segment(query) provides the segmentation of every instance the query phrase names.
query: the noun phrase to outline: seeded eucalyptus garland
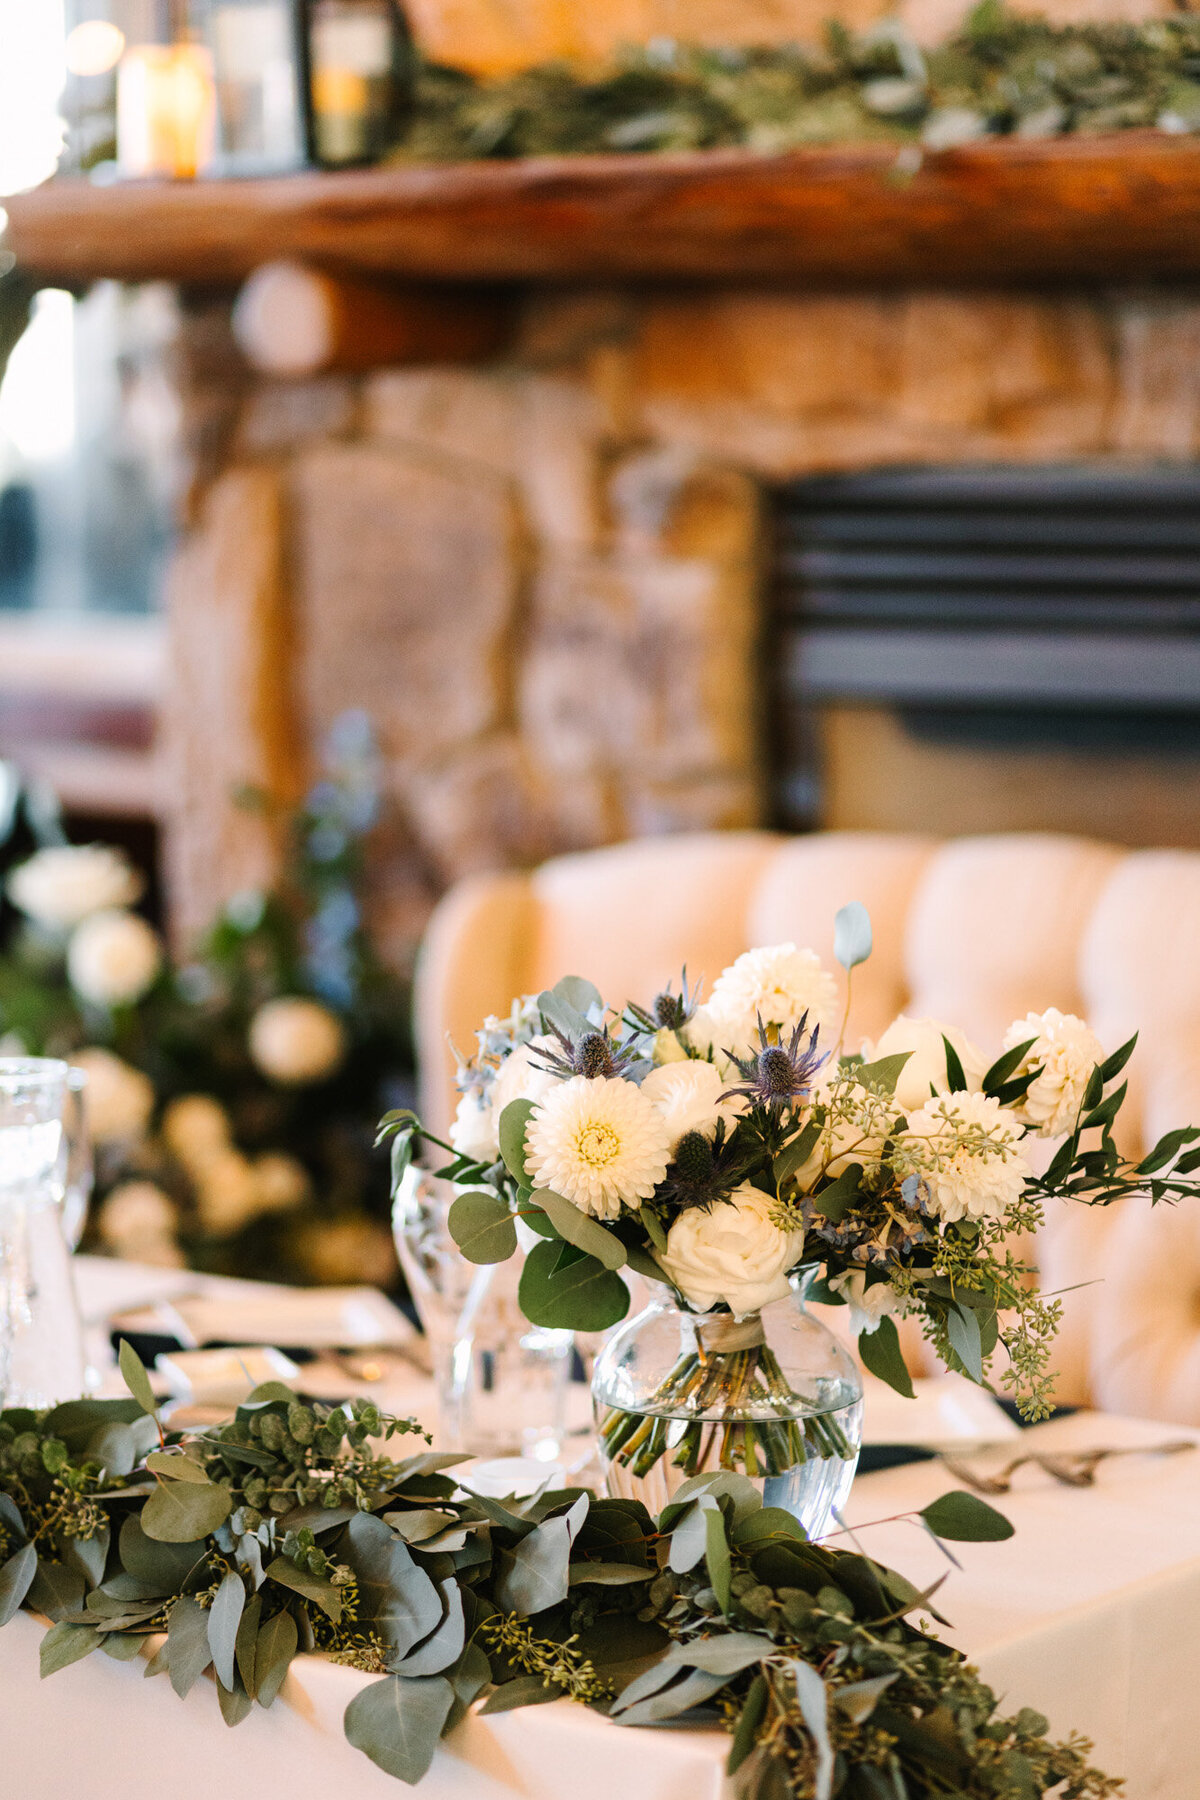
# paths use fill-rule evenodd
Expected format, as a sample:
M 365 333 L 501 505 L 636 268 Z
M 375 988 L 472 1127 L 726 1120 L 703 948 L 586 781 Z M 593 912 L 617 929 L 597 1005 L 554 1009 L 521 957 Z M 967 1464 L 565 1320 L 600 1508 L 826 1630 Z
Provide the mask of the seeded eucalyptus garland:
M 126 1345 L 121 1361 L 132 1399 L 71 1401 L 46 1413 L 0 1412 L 0 1625 L 24 1607 L 52 1620 L 40 1647 L 44 1675 L 98 1651 L 121 1661 L 149 1652 L 146 1676 L 166 1675 L 181 1698 L 210 1670 L 227 1725 L 276 1700 L 294 1655 L 317 1653 L 380 1677 L 359 1691 L 344 1714 L 347 1740 L 388 1773 L 414 1784 L 427 1773 L 439 1741 L 477 1700 L 488 1713 L 568 1696 L 631 1726 L 670 1721 L 703 1709 L 732 1732 L 729 1766 L 756 1800 L 917 1800 L 951 1793 L 964 1800 L 1061 1795 L 1063 1800 L 1106 1800 L 1120 1785 L 1088 1766 L 1086 1740 L 1049 1741 L 1047 1722 L 1032 1710 L 999 1718 L 994 1696 L 960 1655 L 911 1620 L 935 1613 L 928 1593 L 862 1555 L 809 1543 L 791 1515 L 766 1506 L 746 1477 L 726 1471 L 688 1481 L 656 1521 L 637 1500 L 599 1498 L 577 1487 L 499 1501 L 460 1488 L 450 1470 L 464 1458 L 398 1444 L 421 1430 L 358 1399 L 340 1408 L 305 1403 L 279 1384 L 261 1386 L 225 1425 L 187 1435 L 160 1423 L 144 1369 Z M 962 1539 L 1006 1538 L 1012 1527 L 986 1503 L 960 1492 L 937 1499 L 920 1516 L 936 1537 Z
M 920 47 L 900 21 L 890 18 L 860 34 L 831 21 L 823 45 L 708 48 L 665 40 L 625 51 L 604 69 L 547 64 L 497 79 L 476 78 L 462 70 L 427 65 L 418 75 L 411 121 L 396 159 L 450 160 L 578 153 L 657 152 L 740 146 L 772 154 L 811 144 L 877 140 L 920 143 L 933 150 L 994 135 L 1046 138 L 1153 127 L 1176 133 L 1200 130 L 1200 19 L 1186 11 L 1164 19 L 1061 25 L 1011 13 L 997 0 L 981 0 L 955 35 L 933 48 Z

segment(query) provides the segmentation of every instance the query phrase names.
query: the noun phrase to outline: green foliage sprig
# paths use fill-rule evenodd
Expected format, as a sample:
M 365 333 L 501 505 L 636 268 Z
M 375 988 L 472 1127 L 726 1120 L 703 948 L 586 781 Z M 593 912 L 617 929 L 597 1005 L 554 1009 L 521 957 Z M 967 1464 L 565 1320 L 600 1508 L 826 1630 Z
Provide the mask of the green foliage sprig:
M 933 1612 L 930 1595 L 863 1555 L 809 1543 L 790 1514 L 767 1506 L 746 1478 L 725 1472 L 687 1481 L 656 1521 L 639 1501 L 598 1497 L 576 1487 L 501 1501 L 465 1491 L 447 1471 L 465 1459 L 422 1449 L 397 1457 L 393 1442 L 420 1430 L 359 1400 L 340 1407 L 306 1404 L 278 1383 L 260 1387 L 225 1425 L 186 1435 L 158 1421 L 142 1368 L 127 1346 L 121 1362 L 134 1395 L 127 1401 L 75 1400 L 41 1415 L 13 1408 L 0 1414 L 0 1625 L 24 1606 L 51 1618 L 40 1652 L 44 1675 L 98 1651 L 122 1661 L 150 1651 L 147 1675 L 165 1674 L 182 1697 L 211 1669 L 227 1725 L 276 1700 L 294 1655 L 311 1650 L 377 1675 L 346 1708 L 346 1738 L 387 1772 L 413 1784 L 427 1772 L 439 1741 L 480 1698 L 487 1713 L 569 1696 L 632 1726 L 684 1718 L 702 1707 L 733 1733 L 729 1764 L 755 1795 L 814 1800 L 916 1800 L 952 1792 L 964 1800 L 1059 1794 L 1066 1800 L 1106 1800 L 1120 1785 L 1088 1766 L 1086 1741 L 1051 1742 L 1039 1714 L 998 1717 L 995 1697 L 963 1658 L 912 1619 Z M 922 1522 L 940 1538 L 977 1539 L 1010 1536 L 1008 1522 L 972 1495 L 949 1494 L 924 1509 Z
M 605 68 L 579 69 L 552 63 L 500 78 L 475 78 L 462 70 L 427 66 L 418 75 L 411 123 L 396 156 L 401 160 L 497 158 L 566 153 L 661 152 L 738 146 L 771 153 L 819 143 L 873 140 L 926 144 L 931 150 L 996 134 L 1043 138 L 1151 127 L 1180 133 L 1200 129 L 1200 20 L 1186 12 L 1168 19 L 1062 25 L 1011 13 L 997 0 L 982 0 L 955 35 L 933 49 L 920 48 L 900 21 L 891 18 L 860 34 L 830 22 L 823 47 L 710 47 L 663 41 L 625 52 Z

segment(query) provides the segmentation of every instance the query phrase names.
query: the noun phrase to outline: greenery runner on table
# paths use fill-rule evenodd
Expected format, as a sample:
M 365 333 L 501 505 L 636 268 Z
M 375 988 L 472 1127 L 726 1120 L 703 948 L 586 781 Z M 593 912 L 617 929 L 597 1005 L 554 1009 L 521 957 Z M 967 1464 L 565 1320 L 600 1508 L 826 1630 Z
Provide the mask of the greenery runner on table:
M 569 1696 L 632 1726 L 670 1721 L 703 1708 L 733 1734 L 728 1765 L 761 1800 L 919 1800 L 952 1794 L 962 1800 L 1103 1800 L 1121 1785 L 1088 1766 L 1086 1740 L 1049 1741 L 1047 1721 L 1031 1709 L 1000 1718 L 995 1697 L 960 1654 L 911 1621 L 916 1614 L 940 1618 L 926 1593 L 862 1554 L 809 1543 L 791 1515 L 766 1506 L 745 1476 L 723 1471 L 688 1482 L 656 1521 L 640 1503 L 569 1488 L 501 1501 L 464 1491 L 447 1472 L 465 1458 L 423 1450 L 397 1456 L 395 1440 L 420 1429 L 357 1400 L 342 1408 L 306 1404 L 278 1383 L 260 1387 L 226 1424 L 186 1435 L 161 1424 L 144 1368 L 127 1344 L 120 1359 L 133 1399 L 71 1401 L 43 1415 L 12 1408 L 0 1414 L 0 1625 L 25 1607 L 54 1621 L 40 1645 L 43 1676 L 97 1651 L 127 1661 L 158 1639 L 146 1676 L 165 1674 L 182 1698 L 211 1667 L 227 1725 L 276 1700 L 294 1654 L 314 1651 L 378 1676 L 345 1709 L 346 1738 L 385 1771 L 411 1784 L 423 1779 L 442 1737 L 481 1696 L 487 1713 Z M 938 1539 L 999 1539 L 1012 1534 L 1004 1517 L 970 1494 L 949 1493 L 915 1515 Z

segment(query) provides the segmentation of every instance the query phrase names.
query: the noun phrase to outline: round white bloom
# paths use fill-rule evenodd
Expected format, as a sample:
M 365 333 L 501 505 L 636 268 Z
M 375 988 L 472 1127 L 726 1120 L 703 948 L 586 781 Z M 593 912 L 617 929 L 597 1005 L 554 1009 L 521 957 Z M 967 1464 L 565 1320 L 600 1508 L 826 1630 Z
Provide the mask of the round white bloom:
M 745 1317 L 789 1293 L 787 1273 L 802 1251 L 803 1235 L 781 1231 L 771 1220 L 771 1198 L 748 1184 L 711 1208 L 693 1207 L 681 1213 L 669 1229 L 666 1249 L 657 1254 L 664 1271 L 694 1310 L 706 1311 L 723 1301 L 737 1317 Z
M 97 844 L 78 846 L 53 846 L 39 851 L 11 872 L 6 888 L 12 903 L 41 926 L 67 932 L 96 912 L 130 906 L 140 898 L 143 882 L 119 851 L 107 846 Z
M 794 1173 L 800 1192 L 807 1192 L 822 1174 L 836 1179 L 853 1162 L 867 1164 L 878 1159 L 887 1137 L 886 1129 L 878 1129 L 879 1115 L 871 1098 L 859 1083 L 853 1082 L 847 1087 L 838 1070 L 828 1068 L 821 1071 L 811 1097 L 813 1107 L 829 1107 L 832 1087 L 836 1079 L 843 1106 L 854 1105 L 855 1095 L 861 1096 L 861 1105 L 854 1109 L 877 1128 L 868 1130 L 854 1117 L 827 1116 L 820 1135 L 808 1159 Z
M 933 1211 L 948 1223 L 965 1218 L 1002 1220 L 1019 1198 L 1031 1168 L 1019 1147 L 1024 1130 L 1011 1111 L 1004 1108 L 996 1098 L 975 1091 L 939 1095 L 908 1116 L 907 1136 L 927 1140 L 927 1153 L 921 1171 Z
M 293 1210 L 305 1203 L 310 1193 L 310 1180 L 304 1167 L 294 1156 L 281 1152 L 267 1152 L 257 1157 L 253 1164 L 253 1173 L 259 1208 L 263 1212 L 284 1212 Z
M 154 1089 L 150 1078 L 105 1048 L 91 1046 L 71 1057 L 72 1066 L 83 1072 L 87 1078 L 84 1099 L 86 1122 L 92 1138 L 99 1144 L 136 1141 L 143 1136 L 154 1106 Z
M 157 1266 L 182 1267 L 184 1260 L 176 1240 L 177 1213 L 173 1201 L 154 1183 L 143 1180 L 130 1180 L 122 1183 L 111 1191 L 100 1209 L 98 1227 L 101 1238 L 112 1251 L 121 1257 Z
M 522 1098 L 537 1102 L 559 1084 L 559 1078 L 533 1060 L 535 1053 L 562 1049 L 556 1039 L 548 1035 L 539 1035 L 512 1051 L 503 1063 L 492 1086 L 490 1097 L 497 1128 L 505 1106 Z
M 834 1016 L 837 1002 L 837 985 L 814 951 L 788 943 L 744 952 L 717 980 L 705 1010 L 719 1048 L 744 1056 L 756 1047 L 758 1020 L 786 1035 L 807 1015 L 808 1030 L 828 1024 Z
M 460 1098 L 450 1130 L 450 1140 L 457 1153 L 485 1165 L 495 1161 L 499 1154 L 495 1111 L 490 1102 L 475 1094 L 467 1093 Z
M 948 1040 L 958 1056 L 970 1091 L 978 1090 L 988 1065 L 987 1058 L 959 1029 L 929 1018 L 913 1019 L 901 1014 L 887 1029 L 875 1044 L 864 1043 L 863 1050 L 867 1062 L 906 1052 L 909 1057 L 896 1084 L 895 1095 L 899 1111 L 905 1113 L 919 1109 L 930 1099 L 931 1089 L 941 1094 L 949 1088 L 949 1080 L 944 1039 Z
M 328 1008 L 313 1000 L 301 997 L 281 997 L 265 1003 L 254 1016 L 249 1029 L 249 1049 L 256 1066 L 270 1079 L 284 1086 L 304 1086 L 320 1081 L 334 1073 L 346 1054 L 346 1035 L 342 1023 Z
M 112 1007 L 134 1004 L 150 989 L 162 966 L 162 948 L 157 933 L 138 915 L 121 910 L 96 911 L 75 928 L 68 947 L 67 970 L 71 984 L 83 999 L 99 1006 Z
M 179 1096 L 167 1106 L 162 1123 L 162 1135 L 169 1149 L 194 1179 L 209 1162 L 231 1147 L 231 1124 L 227 1114 L 216 1098 L 201 1094 Z
M 683 1136 L 690 1132 L 699 1132 L 708 1139 L 712 1139 L 721 1118 L 731 1127 L 746 1103 L 739 1098 L 720 1102 L 727 1083 L 713 1064 L 695 1060 L 669 1063 L 652 1070 L 641 1083 L 641 1091 L 653 1104 L 666 1125 L 672 1154 Z
M 240 1151 L 230 1148 L 216 1154 L 199 1172 L 196 1182 L 196 1199 L 201 1224 L 206 1233 L 216 1236 L 230 1235 L 240 1230 L 264 1211 L 254 1166 Z
M 644 1198 L 650 1198 L 667 1173 L 671 1145 L 662 1116 L 633 1082 L 620 1078 L 594 1079 L 578 1076 L 557 1083 L 536 1105 L 526 1130 L 526 1165 L 537 1186 L 553 1190 L 592 1216 L 615 1219 L 623 1206 L 636 1208 Z
M 657 1067 L 688 1060 L 688 1050 L 686 1044 L 681 1041 L 679 1032 L 670 1028 L 662 1028 L 654 1035 L 651 1053 L 652 1060 Z
M 1016 1072 L 1023 1074 L 1035 1067 L 1041 1069 L 1015 1110 L 1044 1137 L 1060 1136 L 1073 1128 L 1093 1069 L 1104 1060 L 1104 1048 L 1084 1020 L 1052 1008 L 1040 1014 L 1031 1013 L 1013 1023 L 1002 1042 L 1005 1050 L 1015 1049 L 1020 1044 L 1036 1039 Z
M 877 1281 L 867 1288 L 865 1271 L 854 1269 L 829 1280 L 828 1286 L 845 1297 L 850 1306 L 850 1329 L 853 1336 L 876 1331 L 885 1316 L 903 1316 L 906 1309 L 903 1299 L 895 1292 L 886 1280 Z

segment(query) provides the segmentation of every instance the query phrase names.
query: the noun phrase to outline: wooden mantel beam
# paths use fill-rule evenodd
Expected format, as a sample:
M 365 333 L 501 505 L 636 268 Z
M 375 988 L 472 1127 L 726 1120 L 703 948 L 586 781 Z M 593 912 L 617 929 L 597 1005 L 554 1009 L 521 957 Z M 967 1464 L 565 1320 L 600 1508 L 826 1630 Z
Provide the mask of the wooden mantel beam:
M 1200 141 L 1148 132 L 1052 141 L 997 140 L 925 156 L 916 172 L 906 172 L 892 145 L 820 148 L 773 158 L 732 150 L 656 156 L 561 157 L 523 161 L 400 167 L 247 181 L 93 185 L 64 179 L 8 201 L 8 244 L 30 271 L 48 280 L 165 279 L 191 283 L 233 283 L 267 261 L 285 256 L 336 272 L 459 282 L 579 279 L 773 279 L 832 286 L 1088 283 L 1200 275 Z

